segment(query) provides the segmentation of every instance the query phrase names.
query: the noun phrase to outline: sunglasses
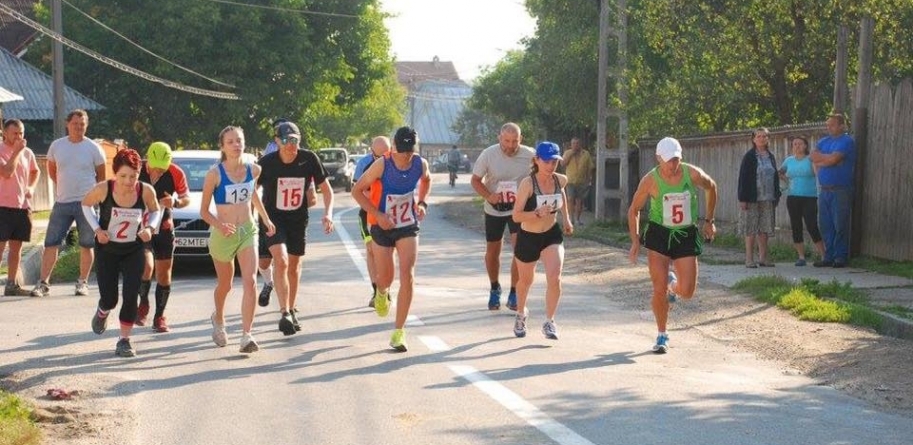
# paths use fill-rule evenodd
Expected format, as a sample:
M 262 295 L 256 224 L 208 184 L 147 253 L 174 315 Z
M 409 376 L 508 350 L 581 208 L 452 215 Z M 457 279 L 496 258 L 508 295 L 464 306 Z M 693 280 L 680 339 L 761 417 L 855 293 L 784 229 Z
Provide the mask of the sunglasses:
M 300 139 L 296 137 L 289 137 L 285 138 L 282 138 L 281 141 L 283 145 L 290 144 L 295 144 L 297 145 L 300 141 Z

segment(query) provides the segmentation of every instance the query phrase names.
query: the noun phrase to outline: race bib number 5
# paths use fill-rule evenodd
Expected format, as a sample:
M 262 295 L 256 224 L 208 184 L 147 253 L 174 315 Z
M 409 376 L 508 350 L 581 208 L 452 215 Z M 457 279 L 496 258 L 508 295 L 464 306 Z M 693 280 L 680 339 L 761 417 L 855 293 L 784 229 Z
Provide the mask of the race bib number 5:
M 694 217 L 691 213 L 691 196 L 690 192 L 683 192 L 681 193 L 668 193 L 663 196 L 663 225 L 669 227 L 678 227 L 691 225 Z
M 132 242 L 136 240 L 138 230 L 143 218 L 143 213 L 142 209 L 128 208 L 115 208 L 111 209 L 111 217 L 109 221 L 107 230 L 108 236 L 111 242 L 122 243 Z
M 407 194 L 399 195 L 389 194 L 386 198 L 385 213 L 393 223 L 395 228 L 400 228 L 415 224 L 413 208 L 414 204 L 413 192 Z
M 303 203 L 306 182 L 306 178 L 279 178 L 277 185 L 276 209 L 283 211 L 290 211 L 299 209 Z

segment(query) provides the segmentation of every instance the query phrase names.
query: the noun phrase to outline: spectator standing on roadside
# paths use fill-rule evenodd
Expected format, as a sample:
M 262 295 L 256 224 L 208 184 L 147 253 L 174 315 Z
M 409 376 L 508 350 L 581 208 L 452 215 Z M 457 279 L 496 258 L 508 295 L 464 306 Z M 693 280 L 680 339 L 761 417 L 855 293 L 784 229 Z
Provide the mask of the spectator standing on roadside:
M 566 189 L 568 200 L 568 208 L 572 223 L 579 226 L 583 225 L 581 219 L 583 208 L 589 194 L 596 167 L 588 151 L 582 147 L 580 139 L 575 137 L 571 141 L 571 146 L 562 157 L 561 164 L 565 169 L 568 181 Z
M 473 167 L 471 184 L 475 192 L 484 199 L 484 211 L 486 246 L 485 265 L 491 285 L 488 304 L 489 310 L 499 310 L 502 291 L 499 279 L 500 273 L 500 257 L 505 226 L 510 233 L 512 249 L 515 245 L 519 224 L 513 221 L 512 214 L 520 180 L 528 176 L 534 153 L 532 148 L 521 145 L 522 137 L 520 127 L 514 123 L 506 123 L 501 128 L 498 139 L 498 143 L 483 150 Z M 516 286 L 518 275 L 516 259 L 512 254 L 510 272 L 510 291 L 507 303 L 508 309 L 517 310 Z
M 793 241 L 798 257 L 795 266 L 806 266 L 806 254 L 803 236 L 803 220 L 820 258 L 824 258 L 824 245 L 818 225 L 818 214 L 816 171 L 810 159 L 808 141 L 802 137 L 796 137 L 791 141 L 792 155 L 784 160 L 779 170 L 780 178 L 788 181 L 787 198 L 786 202 L 789 215 Z
M 48 177 L 55 183 L 55 201 L 49 219 L 44 244 L 39 282 L 31 292 L 32 296 L 41 297 L 48 296 L 50 292 L 50 278 L 57 261 L 59 248 L 63 243 L 71 226 L 75 221 L 79 236 L 78 242 L 80 250 L 79 276 L 75 288 L 75 296 L 88 296 L 88 286 L 87 282 L 94 260 L 95 236 L 81 209 L 81 202 L 85 195 L 98 183 L 104 181 L 106 174 L 106 157 L 100 146 L 86 136 L 89 119 L 85 110 L 77 109 L 68 114 L 66 122 L 68 136 L 53 141 L 48 149 L 47 160 Z
M 24 124 L 19 119 L 11 119 L 3 122 L 3 141 L 0 145 L 0 258 L 8 244 L 9 252 L 7 259 L 7 280 L 4 290 L 4 296 L 29 296 L 30 292 L 22 288 L 17 280 L 21 261 L 22 246 L 24 242 L 30 242 L 32 229 L 31 210 L 31 197 L 40 175 L 40 171 L 34 153 L 27 146 L 27 142 L 24 136 Z
M 752 148 L 744 155 L 740 166 L 738 180 L 738 199 L 740 207 L 739 220 L 739 232 L 744 236 L 745 250 L 745 264 L 747 268 L 773 267 L 774 263 L 768 259 L 768 238 L 774 234 L 775 210 L 781 195 L 775 157 L 768 149 L 769 139 L 769 131 L 765 128 L 759 128 L 752 133 Z M 758 262 L 754 262 L 754 248 L 756 242 L 758 247 Z
M 818 170 L 819 193 L 818 198 L 820 228 L 824 242 L 825 253 L 823 259 L 812 264 L 816 267 L 828 267 L 841 268 L 846 266 L 849 259 L 849 229 L 850 223 L 856 150 L 854 140 L 846 132 L 846 118 L 840 114 L 830 114 L 826 122 L 827 136 L 817 142 L 817 149 L 810 154 L 812 162 Z

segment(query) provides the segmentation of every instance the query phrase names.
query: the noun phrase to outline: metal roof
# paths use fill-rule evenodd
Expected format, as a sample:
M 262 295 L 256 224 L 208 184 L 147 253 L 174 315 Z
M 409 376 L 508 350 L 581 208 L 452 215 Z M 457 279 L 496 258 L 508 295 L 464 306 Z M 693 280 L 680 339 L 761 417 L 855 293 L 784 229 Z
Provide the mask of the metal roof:
M 4 105 L 4 115 L 10 118 L 17 118 L 23 120 L 53 120 L 53 83 L 51 77 L 35 67 L 16 57 L 7 50 L 0 48 L 0 87 L 15 91 L 22 96 L 23 100 Z M 96 110 L 105 109 L 102 105 L 68 87 L 64 87 L 64 110 L 72 110 L 78 108 L 89 110 Z
M 443 63 L 436 55 L 432 61 L 399 61 L 395 63 L 399 83 L 408 89 L 412 90 L 414 86 L 421 82 L 431 80 L 458 81 L 459 76 L 452 62 L 447 61 Z
M 436 80 L 416 83 L 408 95 L 407 122 L 417 130 L 420 142 L 426 144 L 445 144 L 450 145 L 457 144 L 460 136 L 451 129 L 464 109 L 466 100 L 472 95 L 472 88 L 463 81 L 442 81 Z
M 23 97 L 10 91 L 0 87 L 0 103 L 10 102 L 15 101 L 19 101 L 23 100 Z

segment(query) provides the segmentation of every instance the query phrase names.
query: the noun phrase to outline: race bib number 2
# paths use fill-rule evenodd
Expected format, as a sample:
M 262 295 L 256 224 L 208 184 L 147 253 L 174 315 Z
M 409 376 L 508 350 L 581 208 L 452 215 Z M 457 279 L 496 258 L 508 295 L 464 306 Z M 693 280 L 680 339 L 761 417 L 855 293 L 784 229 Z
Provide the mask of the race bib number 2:
M 405 227 L 416 223 L 413 210 L 414 200 L 412 191 L 408 194 L 398 195 L 391 194 L 386 197 L 385 213 L 393 223 L 395 228 Z
M 691 213 L 691 196 L 690 192 L 684 192 L 680 193 L 668 193 L 663 196 L 663 225 L 669 227 L 675 227 L 688 226 L 693 224 L 693 216 Z
M 305 178 L 279 178 L 277 186 L 276 209 L 284 211 L 298 210 L 303 203 L 306 180 Z
M 134 208 L 118 208 L 116 207 L 111 209 L 111 217 L 108 224 L 107 232 L 110 241 L 117 243 L 126 243 L 135 241 L 139 227 L 143 219 L 143 210 Z

